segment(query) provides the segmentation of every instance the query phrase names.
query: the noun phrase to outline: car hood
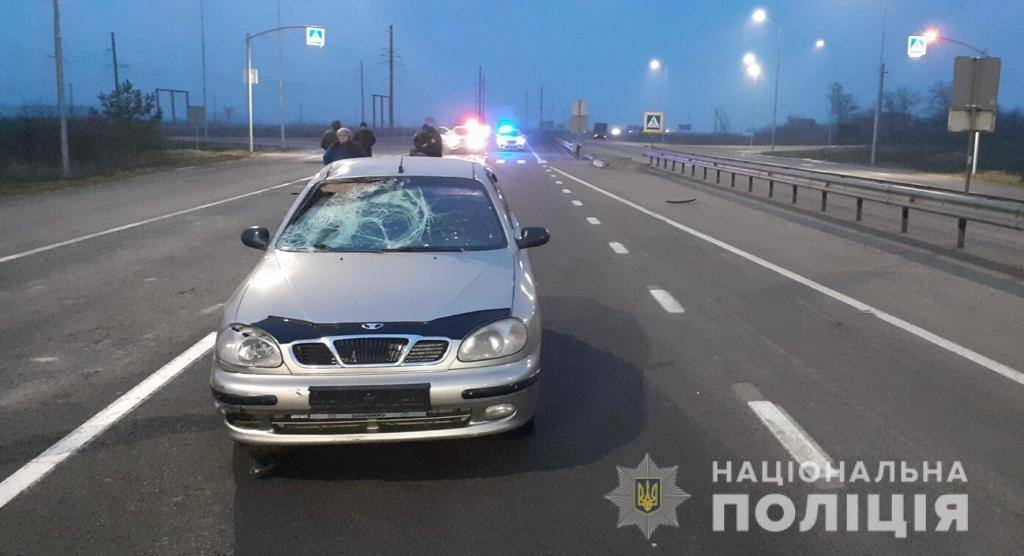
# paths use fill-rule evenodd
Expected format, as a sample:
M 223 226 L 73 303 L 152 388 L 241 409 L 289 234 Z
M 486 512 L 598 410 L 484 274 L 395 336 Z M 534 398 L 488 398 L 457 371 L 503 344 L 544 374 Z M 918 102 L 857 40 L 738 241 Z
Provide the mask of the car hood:
M 427 321 L 451 315 L 490 309 L 511 308 L 513 299 L 515 264 L 513 255 L 507 250 L 449 253 L 307 253 L 273 251 L 266 256 L 248 278 L 232 322 L 255 323 L 271 316 L 298 319 L 314 323 Z

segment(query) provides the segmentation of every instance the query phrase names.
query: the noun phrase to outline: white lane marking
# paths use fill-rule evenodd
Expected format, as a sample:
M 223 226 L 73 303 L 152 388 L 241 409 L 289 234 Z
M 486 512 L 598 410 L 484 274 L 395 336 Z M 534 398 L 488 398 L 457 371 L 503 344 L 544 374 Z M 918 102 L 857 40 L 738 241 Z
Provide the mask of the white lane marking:
M 309 180 L 309 178 L 305 178 L 273 186 L 182 210 L 97 232 L 81 236 L 21 252 L 0 257 L 0 263 L 6 262 L 88 240 L 160 221 L 170 218 L 216 206 L 294 184 Z
M 55 362 L 59 360 L 57 357 L 49 356 L 43 356 L 39 357 L 35 357 L 30 359 L 30 361 L 35 362 L 42 363 Z
M 839 480 L 838 470 L 833 469 L 833 461 L 806 431 L 790 416 L 779 406 L 770 401 L 760 400 L 747 402 L 750 408 L 798 464 L 815 464 L 821 472 L 819 481 L 831 482 Z M 827 476 L 828 471 L 832 472 Z
M 628 254 L 629 252 L 627 248 L 621 243 L 617 242 L 609 242 L 609 245 L 613 252 L 617 254 Z
M 199 315 L 207 315 L 216 311 L 224 307 L 227 303 L 222 302 L 220 303 L 214 304 L 203 309 L 199 311 Z
M 595 217 L 587 217 L 588 224 L 589 223 L 593 225 L 600 225 L 600 223 L 601 223 L 599 219 Z
M 546 160 L 542 159 L 530 146 L 530 151 L 533 155 L 539 164 L 546 164 Z
M 652 296 L 661 306 L 664 310 L 670 313 L 676 314 L 685 312 L 685 310 L 681 304 L 666 290 L 654 287 L 649 287 L 649 291 Z
M 564 184 L 563 183 L 563 181 L 559 180 L 555 180 L 555 184 L 560 185 Z
M 496 164 L 505 164 L 506 160 L 504 159 L 498 159 L 497 161 L 496 159 Z
M 183 171 L 193 169 L 197 167 L 193 165 L 194 166 L 189 166 L 177 168 L 176 171 Z
M 571 190 L 563 188 L 562 191 L 563 194 L 571 194 Z
M 571 201 L 574 206 L 582 206 L 583 204 L 581 201 L 577 200 L 573 200 Z
M 881 320 L 1019 384 L 1024 385 L 1024 372 L 1022 372 L 884 311 L 759 257 L 692 228 L 688 227 L 615 194 L 609 192 L 561 170 L 555 169 L 565 176 L 606 196 L 680 230 L 798 283 Z
M 521 165 L 526 164 L 526 160 L 522 159 L 518 159 L 517 158 L 516 163 Z
M 304 157 L 303 156 L 304 160 L 308 160 L 323 159 L 323 155 L 313 155 Z
M 46 476 L 58 465 L 81 449 L 138 406 L 208 352 L 214 345 L 216 333 L 211 332 L 123 395 L 111 404 L 5 479 L 0 484 L 0 508 Z

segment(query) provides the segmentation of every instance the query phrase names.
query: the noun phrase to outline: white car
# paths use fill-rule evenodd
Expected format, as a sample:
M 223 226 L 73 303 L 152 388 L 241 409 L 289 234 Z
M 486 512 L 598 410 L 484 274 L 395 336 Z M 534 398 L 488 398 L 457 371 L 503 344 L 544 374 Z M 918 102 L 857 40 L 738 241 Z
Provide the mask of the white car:
M 509 149 L 521 150 L 525 148 L 526 144 L 526 137 L 518 129 L 496 134 L 496 144 L 499 150 L 511 150 Z

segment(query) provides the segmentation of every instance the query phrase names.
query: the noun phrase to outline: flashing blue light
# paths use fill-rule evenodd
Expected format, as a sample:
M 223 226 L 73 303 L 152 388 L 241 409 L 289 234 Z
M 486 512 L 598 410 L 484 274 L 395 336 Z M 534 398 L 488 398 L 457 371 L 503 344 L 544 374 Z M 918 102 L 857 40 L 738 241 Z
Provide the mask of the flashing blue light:
M 502 123 L 498 126 L 497 130 L 499 134 L 507 134 L 515 131 L 515 127 L 509 123 Z

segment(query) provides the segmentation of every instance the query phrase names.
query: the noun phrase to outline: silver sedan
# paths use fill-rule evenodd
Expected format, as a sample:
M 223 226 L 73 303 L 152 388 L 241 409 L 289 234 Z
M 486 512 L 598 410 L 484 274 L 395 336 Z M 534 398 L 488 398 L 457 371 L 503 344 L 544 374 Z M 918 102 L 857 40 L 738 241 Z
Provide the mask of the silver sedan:
M 232 439 L 244 445 L 269 446 L 401 441 L 480 436 L 532 426 L 540 371 L 541 316 L 527 249 L 548 243 L 547 229 L 521 226 L 509 208 L 492 171 L 476 162 L 419 157 L 350 159 L 333 163 L 308 182 L 272 238 L 267 228 L 255 227 L 243 231 L 242 243 L 267 253 L 228 301 L 217 339 L 211 378 L 212 391 Z

